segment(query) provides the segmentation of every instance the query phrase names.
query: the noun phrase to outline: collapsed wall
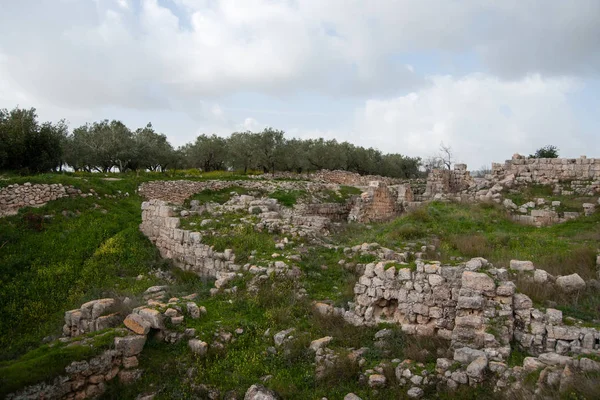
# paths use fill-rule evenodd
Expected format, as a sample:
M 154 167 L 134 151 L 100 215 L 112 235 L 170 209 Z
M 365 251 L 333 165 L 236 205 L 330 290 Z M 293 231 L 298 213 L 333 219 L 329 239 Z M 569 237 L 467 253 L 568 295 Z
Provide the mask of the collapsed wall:
M 510 344 L 514 339 L 531 354 L 552 353 L 565 354 L 600 353 L 600 333 L 597 329 L 563 325 L 561 311 L 549 308 L 545 312 L 534 308 L 531 300 L 526 295 L 515 292 L 515 284 L 508 280 L 507 270 L 491 268 L 485 259 L 475 258 L 461 266 L 443 266 L 438 262 L 426 263 L 418 260 L 414 269 L 384 262 L 368 265 L 354 288 L 355 298 L 354 309 L 346 312 L 345 319 L 356 325 L 375 325 L 381 322 L 392 322 L 401 324 L 403 332 L 424 336 L 438 336 L 451 341 L 453 348 L 483 349 L 489 360 L 504 361 L 510 353 Z

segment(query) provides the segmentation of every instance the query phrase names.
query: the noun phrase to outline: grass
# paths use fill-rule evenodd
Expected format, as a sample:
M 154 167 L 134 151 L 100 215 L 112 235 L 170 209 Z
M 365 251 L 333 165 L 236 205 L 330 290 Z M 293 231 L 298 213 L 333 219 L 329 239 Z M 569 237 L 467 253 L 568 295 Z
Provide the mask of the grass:
M 0 253 L 0 339 L 0 359 L 10 359 L 37 345 L 44 336 L 59 332 L 64 311 L 77 307 L 86 300 L 122 293 L 129 295 L 139 293 L 152 284 L 152 280 L 137 281 L 134 277 L 160 265 L 157 249 L 139 232 L 141 198 L 134 195 L 128 197 L 110 198 L 67 198 L 54 201 L 41 208 L 22 209 L 19 214 L 0 220 L 0 242 L 2 246 Z M 117 194 L 118 190 L 133 193 L 130 181 L 99 181 L 94 186 L 98 193 Z M 41 222 L 32 227 L 31 220 L 36 217 Z
M 293 207 L 299 200 L 308 196 L 307 192 L 303 190 L 285 190 L 281 189 L 275 191 L 269 195 L 270 198 L 277 199 L 279 203 L 287 207 Z
M 188 207 L 192 200 L 198 200 L 201 204 L 209 202 L 214 202 L 219 204 L 223 204 L 232 198 L 232 193 L 235 193 L 239 195 L 248 194 L 249 192 L 248 190 L 242 187 L 238 186 L 232 186 L 217 190 L 205 189 L 187 199 L 185 203 Z
M 323 191 L 323 202 L 336 203 L 343 204 L 347 202 L 351 197 L 359 195 L 362 193 L 362 190 L 352 186 L 341 185 L 337 191 L 329 190 Z
M 236 259 L 236 263 L 245 264 L 254 250 L 258 256 L 264 256 L 269 255 L 275 252 L 275 243 L 272 235 L 266 232 L 257 232 L 251 224 L 239 224 L 234 227 L 230 226 L 221 230 L 216 234 L 203 236 L 202 243 L 213 246 L 215 250 L 221 252 L 227 249 L 233 249 Z

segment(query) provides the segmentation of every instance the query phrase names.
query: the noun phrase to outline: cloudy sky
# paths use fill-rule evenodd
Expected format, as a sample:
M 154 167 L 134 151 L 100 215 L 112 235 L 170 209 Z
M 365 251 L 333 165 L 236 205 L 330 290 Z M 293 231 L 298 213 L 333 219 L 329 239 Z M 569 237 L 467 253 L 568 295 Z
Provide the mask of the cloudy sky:
M 3 0 L 0 15 L 0 108 L 36 107 L 41 120 L 68 119 L 71 128 L 100 119 L 120 119 L 133 129 L 150 122 L 177 146 L 193 140 L 200 133 L 225 135 L 240 130 L 260 130 L 268 126 L 284 130 L 289 137 L 336 139 L 391 152 L 424 157 L 436 153 L 441 142 L 452 147 L 457 159 L 473 169 L 510 158 L 515 151 L 526 155 L 547 144 L 557 145 L 563 157 L 600 156 L 600 0 L 126 0 Z

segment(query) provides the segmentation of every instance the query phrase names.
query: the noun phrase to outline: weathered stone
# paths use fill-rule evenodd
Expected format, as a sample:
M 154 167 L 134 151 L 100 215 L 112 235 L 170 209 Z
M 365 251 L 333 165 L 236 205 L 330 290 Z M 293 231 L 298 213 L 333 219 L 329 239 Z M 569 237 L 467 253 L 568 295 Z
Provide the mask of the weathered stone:
M 516 287 L 516 286 L 513 282 L 509 281 L 505 282 L 504 282 L 497 287 L 496 292 L 498 296 L 511 296 L 515 293 Z
M 527 271 L 533 271 L 535 268 L 532 262 L 530 261 L 510 260 L 510 266 L 509 264 L 510 269 L 516 271 L 520 272 Z
M 124 321 L 125 326 L 132 331 L 137 334 L 142 335 L 146 335 L 149 331 L 152 325 L 138 314 L 129 314 Z
M 363 400 L 360 397 L 353 393 L 348 393 L 344 398 L 344 400 Z
M 532 357 L 525 357 L 524 361 L 523 362 L 523 368 L 526 370 L 533 371 L 546 366 L 547 365 L 541 362 L 536 358 Z
M 273 338 L 276 346 L 281 346 L 287 338 L 289 334 L 295 331 L 295 328 L 289 328 L 289 329 L 281 331 L 275 334 Z
M 208 350 L 208 344 L 205 342 L 198 339 L 192 339 L 188 341 L 188 346 L 193 353 L 201 357 L 205 356 Z
M 486 356 L 479 356 L 469 364 L 466 370 L 467 375 L 475 382 L 481 382 L 483 379 L 483 375 L 488 365 L 488 361 Z
M 123 367 L 126 368 L 134 368 L 138 366 L 139 364 L 138 358 L 136 356 L 133 356 L 129 357 L 124 357 L 123 360 Z
M 327 346 L 333 339 L 333 337 L 329 336 L 321 338 L 312 341 L 309 347 L 312 351 L 316 352 L 317 350 Z
M 513 296 L 513 308 L 516 310 L 526 310 L 532 308 L 533 304 L 532 300 L 527 296 L 523 294 L 519 293 L 518 293 Z
M 465 271 L 462 275 L 462 287 L 466 289 L 471 289 L 476 291 L 485 292 L 489 292 L 494 291 L 495 287 L 495 283 L 491 277 L 483 273 L 472 272 L 470 271 Z
M 584 280 L 576 273 L 570 275 L 558 277 L 556 281 L 557 286 L 565 293 L 570 293 L 584 289 L 585 289 L 586 285 Z
M 411 398 L 419 399 L 420 398 L 424 395 L 424 392 L 422 388 L 418 387 L 414 386 L 416 387 L 411 387 L 407 392 L 407 396 Z
M 537 269 L 534 272 L 534 282 L 539 284 L 543 284 L 547 282 L 548 280 L 549 275 L 545 270 Z
M 244 400 L 279 400 L 280 396 L 275 392 L 267 388 L 262 385 L 255 384 L 250 387 L 245 394 Z
M 465 269 L 469 271 L 477 271 L 489 263 L 488 262 L 485 258 L 477 257 L 479 258 L 473 258 L 465 263 Z
M 462 296 L 458 298 L 457 309 L 472 309 L 479 310 L 483 309 L 484 304 L 484 300 L 483 297 L 479 296 L 469 297 Z
M 148 308 L 142 308 L 135 311 L 139 315 L 150 324 L 151 328 L 163 330 L 164 328 L 163 315 L 158 311 L 154 309 Z
M 474 349 L 468 347 L 465 347 L 454 350 L 454 360 L 463 364 L 469 364 L 479 357 L 485 357 L 485 353 L 483 351 Z
M 117 337 L 114 339 L 115 349 L 122 352 L 123 356 L 128 357 L 137 355 L 141 352 L 146 342 L 146 336 L 140 335 L 131 335 L 133 336 Z
M 551 308 L 547 308 L 546 310 L 546 314 L 548 321 L 548 323 L 555 325 L 557 325 L 562 324 L 563 316 L 562 311 L 555 309 Z
M 368 385 L 373 388 L 380 387 L 384 387 L 386 384 L 386 379 L 384 375 L 378 374 L 373 374 L 369 376 L 368 381 Z
M 538 356 L 538 360 L 544 364 L 553 366 L 556 365 L 566 365 L 571 362 L 571 358 L 567 356 L 562 356 L 558 354 L 554 353 L 543 353 Z

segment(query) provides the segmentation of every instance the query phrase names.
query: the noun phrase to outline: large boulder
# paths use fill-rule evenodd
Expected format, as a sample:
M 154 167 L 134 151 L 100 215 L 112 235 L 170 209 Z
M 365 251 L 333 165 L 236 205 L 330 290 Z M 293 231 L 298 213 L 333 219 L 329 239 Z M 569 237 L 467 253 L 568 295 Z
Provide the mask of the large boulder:
M 576 273 L 570 275 L 558 277 L 556 281 L 557 286 L 565 293 L 570 293 L 585 289 L 586 285 L 585 281 Z

